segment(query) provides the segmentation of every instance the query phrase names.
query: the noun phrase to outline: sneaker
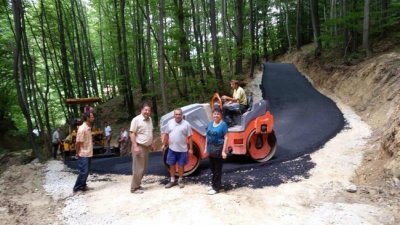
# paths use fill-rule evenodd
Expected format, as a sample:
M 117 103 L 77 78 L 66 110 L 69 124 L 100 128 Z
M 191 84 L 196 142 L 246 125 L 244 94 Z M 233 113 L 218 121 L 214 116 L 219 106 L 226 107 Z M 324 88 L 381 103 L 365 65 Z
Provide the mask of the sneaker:
M 129 192 L 136 194 L 143 194 L 144 193 L 143 190 L 140 189 L 140 188 L 136 188 L 132 190 Z
M 209 191 L 213 189 L 213 187 L 212 186 L 208 186 L 206 190 Z
M 170 188 L 176 185 L 178 183 L 174 182 L 170 182 L 164 187 L 166 188 Z
M 184 184 L 183 180 L 180 180 L 179 182 L 178 180 L 178 184 L 179 188 L 184 188 L 185 184 Z
M 218 192 L 213 189 L 210 190 L 206 193 L 209 195 L 213 195 L 218 194 L 216 193 Z

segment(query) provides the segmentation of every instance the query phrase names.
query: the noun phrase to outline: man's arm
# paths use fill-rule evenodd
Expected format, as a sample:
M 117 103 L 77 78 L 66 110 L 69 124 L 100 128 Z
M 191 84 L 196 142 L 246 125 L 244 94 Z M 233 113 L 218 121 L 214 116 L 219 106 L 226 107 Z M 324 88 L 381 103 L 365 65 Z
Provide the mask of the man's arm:
M 189 145 L 189 152 L 193 154 L 193 145 L 192 136 L 188 136 L 187 141 Z
M 139 149 L 136 141 L 136 134 L 134 132 L 130 132 L 130 139 L 132 144 L 131 146 L 131 150 L 132 154 L 137 153 L 139 153 Z
M 78 156 L 79 158 L 79 154 L 81 149 L 82 142 L 76 142 L 75 145 L 76 152 L 76 156 Z
M 165 147 L 168 146 L 169 142 L 169 137 L 168 133 L 162 133 L 161 135 L 162 147 L 163 151 Z
M 236 99 L 236 98 L 224 95 L 222 97 L 220 97 L 226 101 L 229 101 L 235 103 L 239 101 L 239 99 Z

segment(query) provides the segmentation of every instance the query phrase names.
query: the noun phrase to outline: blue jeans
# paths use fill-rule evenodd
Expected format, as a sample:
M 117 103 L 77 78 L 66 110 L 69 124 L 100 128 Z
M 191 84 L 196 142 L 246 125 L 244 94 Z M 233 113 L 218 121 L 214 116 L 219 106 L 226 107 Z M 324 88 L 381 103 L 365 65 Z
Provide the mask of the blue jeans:
M 74 192 L 85 189 L 87 185 L 88 184 L 86 184 L 89 173 L 89 171 L 91 163 L 91 157 L 79 157 L 78 162 L 79 174 L 78 176 L 75 184 L 73 190 Z

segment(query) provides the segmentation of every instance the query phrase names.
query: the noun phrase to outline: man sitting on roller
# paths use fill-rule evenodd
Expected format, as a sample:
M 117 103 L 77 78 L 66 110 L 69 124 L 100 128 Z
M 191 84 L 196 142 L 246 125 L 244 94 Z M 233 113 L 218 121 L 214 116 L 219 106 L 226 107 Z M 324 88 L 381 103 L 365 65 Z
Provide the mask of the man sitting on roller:
M 233 96 L 231 97 L 224 95 L 220 98 L 224 101 L 223 109 L 224 107 L 224 119 L 226 123 L 230 126 L 234 126 L 236 124 L 235 123 L 232 117 L 234 112 L 238 112 L 242 113 L 246 110 L 247 106 L 247 99 L 246 94 L 243 88 L 239 86 L 239 82 L 236 80 L 231 80 L 230 84 L 232 89 L 233 89 Z

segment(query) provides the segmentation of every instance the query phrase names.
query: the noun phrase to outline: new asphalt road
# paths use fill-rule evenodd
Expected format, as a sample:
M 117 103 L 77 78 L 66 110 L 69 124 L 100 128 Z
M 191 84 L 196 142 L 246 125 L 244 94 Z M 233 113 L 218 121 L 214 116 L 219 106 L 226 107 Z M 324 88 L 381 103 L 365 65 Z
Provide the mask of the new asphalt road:
M 314 163 L 310 159 L 309 154 L 317 150 L 344 128 L 345 122 L 342 114 L 333 101 L 317 91 L 304 76 L 300 74 L 293 64 L 267 63 L 263 65 L 263 77 L 260 86 L 263 93 L 263 98 L 268 100 L 275 119 L 275 133 L 277 137 L 278 146 L 276 154 L 270 161 L 263 163 L 256 163 L 244 156 L 232 156 L 225 160 L 223 171 L 223 181 L 226 190 L 244 186 L 259 188 L 266 186 L 278 185 L 289 180 L 294 180 L 299 176 L 307 176 L 310 169 L 314 167 Z M 92 172 L 100 173 L 127 174 L 133 173 L 131 168 L 132 162 L 131 157 L 114 157 L 110 158 L 93 158 L 92 163 Z M 167 183 L 168 173 L 162 161 L 162 156 L 160 152 L 150 153 L 149 166 L 146 174 L 161 175 L 167 177 L 162 183 Z M 187 182 L 208 183 L 210 179 L 210 172 L 208 168 L 208 160 L 203 160 L 197 172 L 186 178 Z M 70 168 L 77 168 L 77 161 L 65 161 Z

